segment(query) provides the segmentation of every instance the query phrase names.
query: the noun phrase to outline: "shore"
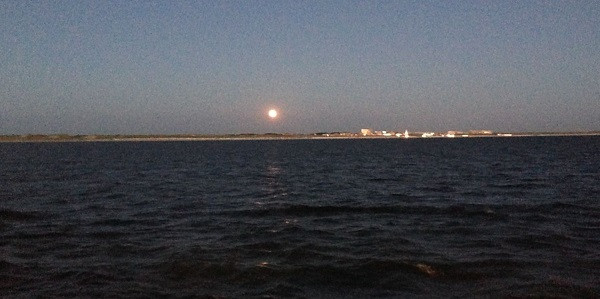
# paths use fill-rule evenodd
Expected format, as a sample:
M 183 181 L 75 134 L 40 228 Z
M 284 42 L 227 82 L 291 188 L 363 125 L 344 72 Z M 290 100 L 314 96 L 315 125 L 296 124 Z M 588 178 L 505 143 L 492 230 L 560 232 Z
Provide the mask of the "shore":
M 490 138 L 513 137 L 572 136 L 600 136 L 600 131 L 594 131 L 590 132 L 546 132 L 504 133 L 472 135 L 458 135 L 453 137 L 449 137 L 441 134 L 424 138 L 416 133 L 408 137 L 384 136 L 371 135 L 366 137 L 356 133 L 326 133 L 304 134 L 273 133 L 261 134 L 242 134 L 208 135 L 185 134 L 179 135 L 72 135 L 62 134 L 44 135 L 40 134 L 22 135 L 0 135 L 0 142 L 135 142 L 164 141 L 189 141 L 242 140 L 287 140 L 310 139 L 389 139 L 422 139 L 455 138 Z

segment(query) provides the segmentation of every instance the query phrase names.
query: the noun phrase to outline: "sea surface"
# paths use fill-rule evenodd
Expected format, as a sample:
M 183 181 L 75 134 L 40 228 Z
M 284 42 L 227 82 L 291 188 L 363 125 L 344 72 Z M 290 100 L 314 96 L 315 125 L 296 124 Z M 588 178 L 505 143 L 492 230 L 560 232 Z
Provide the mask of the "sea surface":
M 244 140 L 232 141 L 25 143 L 0 143 L 0 297 L 154 297 L 158 296 L 255 297 L 442 297 L 519 296 L 600 297 L 600 136 L 576 137 L 471 138 L 451 139 Z

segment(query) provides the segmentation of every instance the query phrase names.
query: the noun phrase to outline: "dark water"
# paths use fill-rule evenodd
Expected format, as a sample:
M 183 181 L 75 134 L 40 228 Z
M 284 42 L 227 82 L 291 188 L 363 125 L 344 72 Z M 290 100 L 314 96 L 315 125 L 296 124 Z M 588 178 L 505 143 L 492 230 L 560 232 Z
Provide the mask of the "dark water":
M 312 140 L 181 142 L 36 143 L 0 144 L 0 295 L 5 296 L 192 296 L 354 297 L 535 296 L 595 297 L 600 295 L 600 137 L 532 137 L 528 138 L 499 138 L 404 140 Z

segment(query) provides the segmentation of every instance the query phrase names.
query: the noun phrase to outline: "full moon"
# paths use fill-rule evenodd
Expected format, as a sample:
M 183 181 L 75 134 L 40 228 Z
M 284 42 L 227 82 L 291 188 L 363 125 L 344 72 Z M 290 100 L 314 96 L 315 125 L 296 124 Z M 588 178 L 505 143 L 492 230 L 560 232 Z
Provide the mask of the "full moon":
M 270 118 L 274 118 L 277 117 L 278 114 L 277 110 L 273 109 L 272 109 L 268 111 L 268 115 Z

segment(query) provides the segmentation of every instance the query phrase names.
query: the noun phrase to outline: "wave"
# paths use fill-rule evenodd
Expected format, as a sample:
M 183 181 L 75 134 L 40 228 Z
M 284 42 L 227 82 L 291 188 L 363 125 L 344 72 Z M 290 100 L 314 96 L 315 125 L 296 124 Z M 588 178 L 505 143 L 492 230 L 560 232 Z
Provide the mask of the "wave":
M 363 289 L 392 291 L 392 294 L 424 293 L 433 284 L 481 281 L 482 283 L 496 279 L 511 279 L 520 274 L 523 268 L 535 267 L 536 263 L 517 260 L 503 259 L 492 259 L 470 262 L 440 262 L 385 259 L 369 258 L 371 259 L 355 259 L 337 260 L 333 259 L 328 262 L 314 264 L 306 263 L 289 263 L 281 264 L 264 261 L 253 264 L 245 264 L 228 261 L 175 260 L 164 264 L 161 269 L 168 278 L 184 283 L 197 283 L 208 280 L 216 280 L 223 284 L 247 285 L 262 294 L 269 294 L 279 286 L 286 285 L 286 294 L 292 296 L 306 296 L 301 286 L 310 285 L 314 288 L 337 289 L 351 286 L 355 290 Z
M 7 209 L 0 209 L 0 220 L 7 221 L 22 221 L 35 220 L 43 218 L 44 214 L 43 214 L 39 212 L 26 212 Z
M 246 217 L 287 216 L 295 216 L 299 217 L 308 216 L 324 216 L 358 214 L 371 214 L 375 215 L 388 214 L 394 215 L 401 214 L 408 214 L 413 215 L 417 214 L 436 215 L 454 215 L 473 216 L 502 217 L 488 205 L 464 204 L 457 204 L 444 206 L 422 205 L 388 205 L 366 206 L 335 205 L 301 205 L 290 205 L 282 207 L 276 207 L 268 208 L 232 210 L 220 212 L 221 214 L 226 215 Z

